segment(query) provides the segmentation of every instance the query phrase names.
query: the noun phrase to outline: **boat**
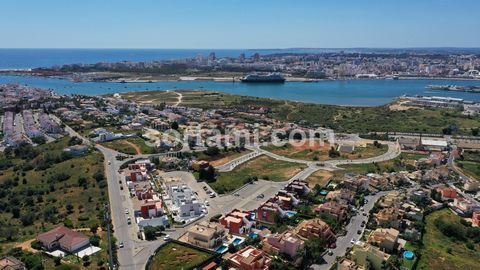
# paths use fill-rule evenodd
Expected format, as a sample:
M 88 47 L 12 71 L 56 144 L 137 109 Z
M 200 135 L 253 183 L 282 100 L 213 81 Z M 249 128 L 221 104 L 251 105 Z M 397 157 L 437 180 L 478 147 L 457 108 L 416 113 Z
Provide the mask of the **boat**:
M 427 85 L 426 87 L 427 89 L 436 90 L 454 91 L 469 92 L 473 92 L 477 93 L 480 92 L 480 86 L 469 86 L 449 85 Z
M 261 83 L 259 82 L 266 83 L 284 83 L 285 79 L 283 75 L 277 72 L 272 72 L 274 73 L 255 73 L 249 74 L 242 78 L 240 82 L 251 83 Z

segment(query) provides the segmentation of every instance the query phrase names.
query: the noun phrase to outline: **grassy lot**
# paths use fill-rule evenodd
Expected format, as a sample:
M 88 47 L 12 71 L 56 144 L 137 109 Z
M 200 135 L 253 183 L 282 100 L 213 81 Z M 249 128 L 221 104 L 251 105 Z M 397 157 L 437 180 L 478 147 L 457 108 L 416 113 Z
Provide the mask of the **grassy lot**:
M 474 178 L 475 179 L 480 180 L 480 155 L 472 153 L 464 153 L 463 156 L 463 160 L 455 160 L 457 167 L 458 167 L 467 175 Z
M 308 160 L 319 160 L 321 161 L 335 159 L 352 159 L 367 158 L 381 155 L 385 153 L 388 149 L 388 145 L 380 145 L 377 147 L 372 144 L 368 144 L 364 147 L 355 147 L 354 152 L 350 153 L 342 153 L 340 157 L 330 158 L 328 154 L 331 146 L 326 143 L 321 147 L 318 143 L 313 143 L 310 145 L 308 141 L 303 145 L 298 145 L 298 146 L 288 143 L 282 146 L 267 145 L 261 148 L 273 153 L 283 156 L 295 159 Z M 337 148 L 337 144 L 333 147 Z
M 319 185 L 322 187 L 325 187 L 329 182 L 333 175 L 331 172 L 323 170 L 319 170 L 312 174 L 306 179 L 311 187 L 313 187 L 318 184 Z
M 480 244 L 474 244 L 475 250 L 468 249 L 466 246 L 467 241 L 456 241 L 452 238 L 445 235 L 435 226 L 434 222 L 436 219 L 440 219 L 446 222 L 460 226 L 460 218 L 447 209 L 446 209 L 432 213 L 426 217 L 426 233 L 423 238 L 423 248 L 421 252 L 422 255 L 418 264 L 417 269 L 423 270 L 424 269 L 478 269 L 480 260 Z
M 127 93 L 122 93 L 121 96 L 125 99 L 130 100 L 134 100 L 138 102 L 149 104 L 157 104 L 164 103 L 168 105 L 172 105 L 176 103 L 178 101 L 177 96 L 178 95 L 171 91 L 168 92 L 166 91 L 141 91 L 137 92 Z
M 342 175 L 346 173 L 362 174 L 373 173 L 391 172 L 396 171 L 408 170 L 413 168 L 413 161 L 427 156 L 426 154 L 408 153 L 402 153 L 394 159 L 386 161 L 375 163 L 359 164 L 343 165 L 339 167 L 346 169 L 341 171 L 336 171 L 336 175 Z
M 21 158 L 15 154 L 7 157 L 0 153 L 0 160 L 8 159 L 15 165 L 4 169 L 0 173 L 0 225 L 1 229 L 0 246 L 6 247 L 0 252 L 7 252 L 8 249 L 25 241 L 34 238 L 37 234 L 61 225 L 73 228 L 84 228 L 88 231 L 91 226 L 101 226 L 103 218 L 103 204 L 108 201 L 107 194 L 107 183 L 104 177 L 103 156 L 98 152 L 93 150 L 88 154 L 82 157 L 71 158 L 64 155 L 62 150 L 68 145 L 69 137 L 65 137 L 52 143 L 22 150 L 33 156 Z M 106 260 L 106 249 L 104 249 L 93 260 Z
M 203 152 L 196 152 L 195 155 L 198 159 L 203 160 L 209 161 L 212 166 L 220 166 L 225 164 L 232 160 L 233 160 L 239 157 L 247 154 L 251 152 L 252 151 L 244 149 L 246 150 L 240 151 L 231 150 L 226 152 L 222 150 L 219 155 L 211 156 L 207 155 Z
M 220 108 L 224 107 L 235 108 L 244 108 L 248 106 L 261 106 L 271 108 L 270 116 L 275 119 L 297 122 L 301 121 L 307 124 L 316 124 L 331 128 L 338 132 L 364 133 L 373 131 L 382 132 L 407 132 L 442 133 L 442 130 L 452 124 L 456 125 L 459 129 L 452 132 L 456 134 L 466 134 L 471 135 L 472 129 L 480 127 L 480 118 L 462 115 L 460 110 L 444 109 L 421 108 L 398 111 L 389 110 L 389 105 L 374 107 L 359 107 L 313 104 L 234 95 L 210 91 L 188 91 L 185 100 L 186 104 L 193 107 L 208 108 Z M 148 98 L 152 103 L 158 102 L 152 99 L 161 99 L 165 91 L 153 91 L 151 92 L 138 92 L 122 94 L 132 100 L 143 101 Z
M 413 268 L 415 264 L 418 259 L 418 256 L 415 256 L 413 260 L 409 260 L 403 257 L 404 256 L 400 255 L 401 259 L 400 257 L 401 266 L 405 268 L 406 269 L 413 269 Z M 406 242 L 404 249 L 407 250 L 414 252 L 416 255 L 416 253 L 419 249 L 418 245 L 414 244 L 413 244 L 410 242 Z
M 221 194 L 230 192 L 238 188 L 247 183 L 251 177 L 257 177 L 261 179 L 281 182 L 282 181 L 286 181 L 305 168 L 305 165 L 276 160 L 266 156 L 260 156 L 244 163 L 238 166 L 232 171 L 219 174 L 215 182 L 209 183 L 211 187 Z
M 146 144 L 145 140 L 141 138 L 136 137 L 132 137 L 132 138 L 116 140 L 102 143 L 104 146 L 125 154 L 131 155 L 140 154 L 150 154 L 154 153 L 154 149 Z
M 171 242 L 166 245 L 159 250 L 155 255 L 150 263 L 147 268 L 149 270 L 184 270 L 191 269 L 199 264 L 200 264 L 208 259 L 212 256 L 211 254 L 175 243 Z

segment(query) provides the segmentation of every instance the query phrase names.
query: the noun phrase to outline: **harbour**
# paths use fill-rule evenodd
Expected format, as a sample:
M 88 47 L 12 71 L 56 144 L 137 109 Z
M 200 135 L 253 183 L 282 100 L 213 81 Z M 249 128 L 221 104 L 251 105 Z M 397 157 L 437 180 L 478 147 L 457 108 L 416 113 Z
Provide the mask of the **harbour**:
M 28 76 L 11 76 L 5 75 L 0 77 L 0 84 L 9 83 L 16 83 L 50 89 L 60 94 L 73 94 L 96 95 L 137 91 L 187 89 L 208 90 L 240 95 L 323 104 L 353 106 L 378 106 L 386 104 L 403 95 L 413 96 L 417 95 L 426 96 L 438 96 L 459 98 L 474 101 L 480 101 L 480 94 L 471 92 L 436 90 L 426 89 L 427 85 L 444 85 L 480 86 L 480 81 L 476 80 L 417 79 L 401 80 L 326 80 L 313 83 L 288 81 L 284 83 L 244 83 L 228 81 L 200 81 L 196 80 L 122 83 L 114 82 L 75 82 L 63 79 Z

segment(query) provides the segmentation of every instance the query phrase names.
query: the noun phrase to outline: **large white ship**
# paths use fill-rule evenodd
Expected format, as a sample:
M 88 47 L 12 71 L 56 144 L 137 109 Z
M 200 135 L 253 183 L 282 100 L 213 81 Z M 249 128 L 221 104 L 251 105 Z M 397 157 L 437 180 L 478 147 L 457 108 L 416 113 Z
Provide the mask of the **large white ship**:
M 282 74 L 278 73 L 279 72 L 275 72 L 273 73 L 254 73 L 246 75 L 245 77 L 240 80 L 243 82 L 255 82 L 278 83 L 284 83 L 285 79 Z

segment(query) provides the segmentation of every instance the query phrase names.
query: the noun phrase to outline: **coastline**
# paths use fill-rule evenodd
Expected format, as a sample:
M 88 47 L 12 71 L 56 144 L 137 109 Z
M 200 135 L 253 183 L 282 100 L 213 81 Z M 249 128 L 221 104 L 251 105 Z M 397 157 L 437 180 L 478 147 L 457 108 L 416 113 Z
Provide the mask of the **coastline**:
M 102 75 L 102 72 L 86 72 L 70 74 L 42 74 L 30 69 L 0 69 L 0 76 L 22 76 L 41 77 L 55 79 L 69 80 L 75 82 L 91 82 L 130 83 L 151 83 L 166 82 L 201 81 L 224 82 L 241 82 L 241 76 L 217 76 L 213 77 L 209 76 L 194 76 L 172 75 L 162 75 L 160 76 L 171 77 L 173 78 L 152 79 L 144 78 L 149 76 L 143 76 L 121 77 L 122 73 L 111 72 L 111 78 L 94 77 L 79 79 L 75 76 L 90 75 Z M 440 77 L 418 76 L 400 76 L 396 79 L 392 79 L 391 77 L 361 78 L 352 77 L 338 78 L 325 78 L 319 79 L 315 78 L 297 77 L 285 76 L 286 82 L 305 82 L 307 83 L 329 81 L 365 81 L 388 80 L 441 80 L 464 81 L 480 81 L 480 77 Z M 114 78 L 113 79 L 114 75 L 118 77 Z

